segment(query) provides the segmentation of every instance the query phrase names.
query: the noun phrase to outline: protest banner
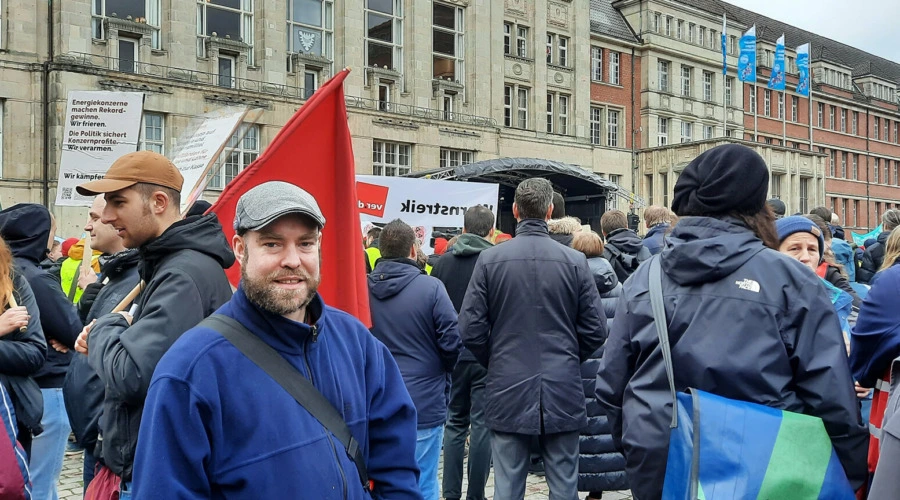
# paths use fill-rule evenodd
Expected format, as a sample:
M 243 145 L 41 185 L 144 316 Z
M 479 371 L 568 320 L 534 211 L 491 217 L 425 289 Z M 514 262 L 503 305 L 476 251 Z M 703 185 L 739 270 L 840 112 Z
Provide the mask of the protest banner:
M 64 135 L 60 159 L 56 201 L 56 206 L 90 206 L 93 198 L 79 195 L 73 188 L 78 185 L 102 177 L 114 161 L 125 154 L 136 151 L 140 134 L 143 94 L 134 92 L 70 91 L 68 97 Z

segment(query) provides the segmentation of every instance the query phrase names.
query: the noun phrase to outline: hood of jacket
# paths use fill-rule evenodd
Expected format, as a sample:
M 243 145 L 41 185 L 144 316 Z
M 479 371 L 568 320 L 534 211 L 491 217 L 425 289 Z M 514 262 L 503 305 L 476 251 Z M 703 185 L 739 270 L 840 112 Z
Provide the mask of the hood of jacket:
M 386 259 L 382 258 L 378 262 L 374 270 L 368 276 L 369 291 L 377 298 L 383 300 L 397 295 L 417 277 L 426 273 L 412 260 L 407 258 L 395 259 Z
M 460 256 L 466 256 L 478 254 L 484 250 L 493 247 L 494 245 L 484 238 L 471 233 L 463 233 L 458 237 L 457 241 L 449 250 L 453 255 Z
M 891 234 L 891 231 L 884 231 L 878 234 L 876 241 L 880 244 L 884 246 L 886 246 L 887 241 Z
M 681 219 L 667 238 L 666 246 L 661 254 L 661 266 L 665 273 L 679 285 L 686 286 L 718 281 L 732 273 L 748 261 L 751 257 L 765 248 L 761 240 L 748 228 L 735 219 L 718 219 L 707 217 L 686 217 Z
M 660 233 L 665 233 L 669 228 L 671 224 L 665 223 L 660 223 L 650 228 L 646 234 L 644 239 L 648 239 Z
M 51 225 L 50 212 L 42 205 L 30 203 L 21 203 L 0 211 L 0 234 L 9 246 L 14 257 L 27 259 L 35 264 L 39 263 L 47 256 Z
M 643 247 L 643 240 L 635 233 L 629 229 L 625 228 L 621 228 L 613 231 L 607 235 L 607 241 L 615 246 L 619 250 L 624 253 L 631 255 L 637 255 Z
M 141 263 L 141 277 L 146 280 L 153 275 L 156 268 L 161 260 L 174 252 L 181 250 L 193 250 L 209 256 L 226 269 L 234 263 L 235 258 L 230 245 L 226 238 L 215 214 L 210 214 L 202 216 L 193 216 L 177 222 L 164 231 L 162 235 L 139 248 Z
M 112 255 L 105 255 L 100 257 L 101 270 L 103 277 L 114 277 L 120 275 L 128 269 L 138 265 L 140 258 L 139 253 L 137 249 L 129 249 Z
M 593 257 L 587 259 L 592 274 L 600 294 L 604 294 L 614 289 L 620 283 L 611 264 L 604 257 Z

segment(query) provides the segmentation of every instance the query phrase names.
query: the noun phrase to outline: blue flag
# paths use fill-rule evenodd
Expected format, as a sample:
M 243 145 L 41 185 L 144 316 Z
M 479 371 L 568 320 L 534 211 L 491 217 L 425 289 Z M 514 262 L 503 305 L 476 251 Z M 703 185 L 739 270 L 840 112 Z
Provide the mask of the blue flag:
M 776 90 L 785 90 L 785 57 L 784 34 L 777 40 L 776 44 L 775 59 L 772 65 L 771 75 L 768 84 L 768 88 Z
M 723 25 L 721 35 L 721 49 L 723 61 L 723 75 L 727 74 L 727 58 L 726 39 L 727 21 L 726 14 L 723 13 Z
M 745 82 L 755 82 L 757 78 L 756 73 L 757 50 L 756 45 L 756 26 L 754 25 L 740 38 L 740 54 L 738 62 L 738 66 L 739 80 Z
M 799 78 L 796 90 L 797 93 L 803 96 L 809 96 L 810 94 L 809 56 L 810 48 L 810 43 L 803 44 L 796 49 L 797 53 L 796 63 L 798 68 Z

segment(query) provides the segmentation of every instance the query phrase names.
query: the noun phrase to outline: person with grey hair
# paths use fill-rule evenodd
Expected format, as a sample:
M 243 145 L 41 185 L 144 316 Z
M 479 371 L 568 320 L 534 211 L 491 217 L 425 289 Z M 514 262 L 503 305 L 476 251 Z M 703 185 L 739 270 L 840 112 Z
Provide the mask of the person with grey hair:
M 465 345 L 488 371 L 485 395 L 485 422 L 490 431 L 495 477 L 495 500 L 522 500 L 530 461 L 529 445 L 534 435 L 539 439 L 551 500 L 577 498 L 579 430 L 588 424 L 579 367 L 606 340 L 607 328 L 598 290 L 584 254 L 555 242 L 550 238 L 547 224 L 553 209 L 551 183 L 544 178 L 531 178 L 520 183 L 516 189 L 513 212 L 518 222 L 515 238 L 505 244 L 484 250 L 478 259 L 460 311 L 459 324 Z
M 900 225 L 900 209 L 895 208 L 886 211 L 882 217 L 883 232 L 878 235 L 876 243 L 867 247 L 863 255 L 861 265 L 856 277 L 858 282 L 871 285 L 871 281 L 875 274 L 881 269 L 885 252 L 885 245 L 892 231 Z

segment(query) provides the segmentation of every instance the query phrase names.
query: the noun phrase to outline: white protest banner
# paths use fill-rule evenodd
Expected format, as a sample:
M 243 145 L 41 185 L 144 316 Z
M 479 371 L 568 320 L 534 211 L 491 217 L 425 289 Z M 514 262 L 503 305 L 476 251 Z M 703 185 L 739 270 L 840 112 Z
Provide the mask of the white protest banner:
M 485 205 L 497 216 L 498 184 L 434 180 L 429 179 L 362 175 L 357 175 L 357 193 L 359 201 L 358 205 L 361 222 L 386 223 L 399 218 L 416 229 L 416 234 L 424 249 L 430 250 L 430 234 L 433 227 L 463 227 L 464 215 L 467 208 L 477 205 Z
M 182 212 L 198 198 L 205 184 L 205 178 L 210 167 L 217 159 L 228 141 L 237 129 L 247 113 L 247 108 L 236 109 L 232 108 L 215 111 L 203 115 L 197 125 L 178 139 L 178 151 L 171 160 L 185 178 L 181 194 L 181 208 Z
M 55 204 L 59 206 L 90 206 L 92 198 L 78 195 L 74 188 L 78 185 L 102 177 L 114 161 L 125 154 L 136 151 L 140 134 L 143 94 L 131 92 L 81 91 L 69 91 L 65 127 L 60 160 L 57 193 Z

